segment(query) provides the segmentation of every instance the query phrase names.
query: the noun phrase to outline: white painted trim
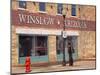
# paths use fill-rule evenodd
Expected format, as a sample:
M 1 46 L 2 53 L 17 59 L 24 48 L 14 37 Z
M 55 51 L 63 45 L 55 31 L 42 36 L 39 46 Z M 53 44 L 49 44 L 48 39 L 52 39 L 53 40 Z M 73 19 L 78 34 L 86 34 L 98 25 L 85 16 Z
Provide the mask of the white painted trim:
M 66 32 L 67 36 L 79 36 L 79 32 L 77 31 L 66 31 L 67 33 Z
M 30 29 L 20 28 L 16 28 L 16 33 L 19 34 L 30 34 L 43 35 L 61 35 L 62 30 L 50 30 L 44 29 L 46 30 L 42 29 Z M 79 36 L 79 32 L 77 31 L 66 31 L 66 35 L 69 36 Z
M 47 12 L 45 11 L 37 11 L 38 13 L 42 13 L 47 14 Z
M 55 15 L 62 16 L 64 15 L 62 14 L 58 14 L 58 13 Z
M 25 8 L 20 8 L 19 6 L 18 10 L 27 10 L 25 11 L 29 10 Z
M 61 35 L 61 31 L 59 30 L 50 30 L 38 29 L 29 29 L 21 28 L 17 28 L 16 31 L 16 33 L 21 34 L 33 34 L 46 35 Z

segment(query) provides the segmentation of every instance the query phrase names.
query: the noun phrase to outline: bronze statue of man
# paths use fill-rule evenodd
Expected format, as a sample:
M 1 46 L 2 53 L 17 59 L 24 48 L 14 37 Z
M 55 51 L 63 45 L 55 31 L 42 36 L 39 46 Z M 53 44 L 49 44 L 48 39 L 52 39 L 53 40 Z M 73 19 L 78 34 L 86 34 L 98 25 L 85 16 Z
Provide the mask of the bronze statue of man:
M 72 56 L 73 52 L 73 48 L 71 42 L 68 42 L 68 48 L 69 60 L 69 66 L 73 66 L 73 54 Z

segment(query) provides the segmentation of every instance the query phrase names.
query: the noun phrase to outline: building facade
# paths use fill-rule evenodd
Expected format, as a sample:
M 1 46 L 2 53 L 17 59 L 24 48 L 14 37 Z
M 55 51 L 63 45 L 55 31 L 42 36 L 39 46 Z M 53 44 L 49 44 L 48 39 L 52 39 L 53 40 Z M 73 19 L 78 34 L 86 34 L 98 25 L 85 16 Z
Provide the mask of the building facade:
M 71 38 L 71 41 L 73 45 L 73 47 L 75 51 L 73 54 L 74 61 L 75 60 L 82 59 L 95 58 L 96 56 L 95 51 L 96 53 L 96 8 L 95 6 L 87 5 L 80 5 L 70 4 L 52 3 L 26 1 L 22 1 L 12 0 L 11 16 L 12 38 L 11 37 L 12 41 L 11 46 L 12 47 L 11 51 L 12 63 L 13 66 L 17 65 L 24 65 L 26 56 L 29 55 L 31 59 L 31 63 L 33 64 L 38 63 L 36 64 L 45 63 L 55 63 L 62 62 L 63 58 L 62 41 L 62 35 L 63 27 L 65 27 L 65 35 L 66 39 L 65 50 L 65 57 L 67 62 L 68 60 L 67 44 L 69 40 L 68 38 Z M 65 11 L 66 18 L 64 20 L 63 15 L 63 11 Z

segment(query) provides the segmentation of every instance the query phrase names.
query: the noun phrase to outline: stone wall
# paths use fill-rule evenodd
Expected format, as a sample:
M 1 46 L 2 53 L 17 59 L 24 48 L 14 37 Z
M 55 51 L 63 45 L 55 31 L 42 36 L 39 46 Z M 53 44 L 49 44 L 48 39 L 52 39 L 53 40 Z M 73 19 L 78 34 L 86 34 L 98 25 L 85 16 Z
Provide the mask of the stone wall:
M 82 59 L 87 58 L 93 58 L 97 55 L 95 55 L 96 49 L 96 38 L 95 31 L 80 31 L 79 34 L 80 32 L 78 39 L 78 57 Z
M 51 35 L 49 36 L 48 37 L 48 50 L 49 62 L 55 63 L 57 59 L 56 52 L 56 36 Z
M 12 26 L 12 35 L 11 39 L 12 37 L 11 44 L 11 49 L 12 47 L 11 52 L 11 56 L 12 60 L 10 61 L 12 61 L 12 65 L 17 65 L 18 63 L 18 36 L 15 31 L 15 28 L 16 27 Z
M 12 0 L 12 8 L 13 10 L 17 10 L 18 8 L 18 1 L 14 0 Z
M 30 12 L 35 13 L 39 10 L 38 5 L 39 7 L 39 3 L 28 1 L 27 4 L 27 10 Z
M 56 15 L 57 11 L 57 4 L 52 3 L 48 3 L 47 5 L 46 3 L 46 12 L 50 15 Z
M 85 20 L 96 21 L 96 8 L 97 7 L 93 6 L 89 5 L 91 6 L 87 5 L 85 6 L 81 6 L 80 11 L 80 18 Z

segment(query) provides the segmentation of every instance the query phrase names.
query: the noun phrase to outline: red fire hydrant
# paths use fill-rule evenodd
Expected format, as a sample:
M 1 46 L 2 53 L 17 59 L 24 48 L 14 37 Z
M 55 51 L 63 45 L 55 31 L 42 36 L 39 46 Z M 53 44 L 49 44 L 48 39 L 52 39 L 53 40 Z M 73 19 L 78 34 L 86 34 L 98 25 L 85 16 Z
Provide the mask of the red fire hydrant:
M 26 73 L 31 72 L 30 66 L 31 64 L 30 57 L 28 56 L 26 57 L 25 66 L 25 71 Z

